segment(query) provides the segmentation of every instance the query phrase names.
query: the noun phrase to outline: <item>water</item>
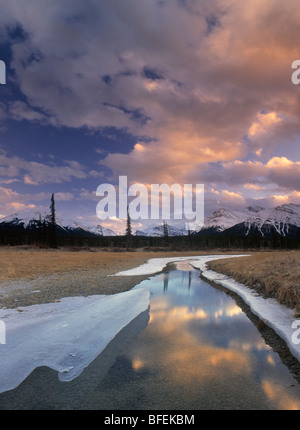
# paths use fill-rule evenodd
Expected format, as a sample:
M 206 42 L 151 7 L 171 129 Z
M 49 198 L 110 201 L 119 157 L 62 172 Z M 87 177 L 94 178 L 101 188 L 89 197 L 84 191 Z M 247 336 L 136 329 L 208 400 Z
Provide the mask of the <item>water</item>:
M 56 372 L 45 368 L 36 369 L 17 389 L 0 396 L 0 404 L 2 408 L 46 409 L 161 410 L 244 409 L 300 409 L 300 387 L 278 356 L 265 342 L 260 333 L 231 297 L 201 280 L 198 271 L 185 263 L 175 269 L 144 281 L 135 288 L 149 288 L 151 292 L 150 308 L 122 330 L 106 349 L 77 379 L 68 383 L 58 382 Z

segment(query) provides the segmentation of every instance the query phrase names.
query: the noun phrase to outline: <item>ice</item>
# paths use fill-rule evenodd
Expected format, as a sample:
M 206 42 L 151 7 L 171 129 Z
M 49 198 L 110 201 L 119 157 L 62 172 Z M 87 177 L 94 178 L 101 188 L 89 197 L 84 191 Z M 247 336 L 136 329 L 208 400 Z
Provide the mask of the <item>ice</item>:
M 150 293 L 147 289 L 133 290 L 109 296 L 70 297 L 62 299 L 58 302 L 31 306 L 15 309 L 0 309 L 0 319 L 5 323 L 6 333 L 6 343 L 0 345 L 0 393 L 17 387 L 38 366 L 47 366 L 57 371 L 60 381 L 69 381 L 77 377 L 90 362 L 99 355 L 120 330 L 139 314 L 148 308 Z
M 17 387 L 38 366 L 47 366 L 57 371 L 60 381 L 69 381 L 77 377 L 104 349 L 120 330 L 149 306 L 150 294 L 147 288 L 139 288 L 109 296 L 99 295 L 84 297 L 71 297 L 62 299 L 58 302 L 11 309 L 0 309 L 0 321 L 5 323 L 6 344 L 0 344 L 0 393 Z M 280 335 L 286 342 L 292 354 L 300 361 L 300 345 L 293 342 L 296 327 L 293 310 L 287 308 L 274 300 L 261 298 L 257 293 L 246 286 L 238 283 L 232 279 L 207 269 L 207 261 L 223 258 L 243 257 L 244 255 L 207 255 L 183 257 L 155 258 L 140 266 L 127 271 L 119 272 L 115 276 L 152 275 L 162 271 L 168 263 L 188 263 L 202 271 L 202 275 L 208 279 L 218 283 L 240 295 L 250 307 L 252 311 L 262 319 Z
M 250 308 L 253 313 L 263 320 L 265 324 L 272 328 L 286 343 L 292 355 L 300 362 L 300 345 L 295 343 L 294 342 L 294 337 L 295 329 L 293 325 L 296 320 L 294 314 L 294 310 L 286 307 L 287 306 L 281 304 L 274 299 L 266 299 L 258 295 L 255 291 L 244 285 L 237 282 L 226 276 L 206 269 L 202 274 L 204 277 L 217 283 L 232 291 L 236 292 Z
M 213 281 L 238 294 L 249 306 L 252 312 L 265 322 L 265 324 L 272 328 L 286 343 L 292 355 L 300 362 L 300 345 L 297 337 L 297 343 L 295 343 L 295 329 L 297 327 L 293 309 L 290 309 L 273 299 L 266 299 L 260 296 L 252 289 L 245 285 L 241 284 L 226 276 L 207 269 L 207 262 L 213 260 L 225 258 L 240 257 L 246 256 L 249 254 L 230 255 L 212 255 L 189 257 L 157 258 L 149 260 L 148 262 L 136 268 L 126 271 L 117 273 L 118 276 L 147 275 L 156 273 L 164 269 L 168 263 L 172 263 L 187 261 L 193 266 L 201 270 L 203 276 L 207 279 Z M 300 319 L 298 321 L 300 326 Z
M 177 257 L 155 258 L 151 259 L 142 265 L 132 269 L 116 273 L 114 276 L 124 276 L 147 275 L 152 275 L 161 272 L 169 263 L 173 263 L 185 261 L 189 261 L 188 262 L 201 270 L 204 270 L 206 262 L 217 259 L 222 258 L 228 258 L 246 256 L 245 254 L 241 255 L 216 255 L 185 257 Z

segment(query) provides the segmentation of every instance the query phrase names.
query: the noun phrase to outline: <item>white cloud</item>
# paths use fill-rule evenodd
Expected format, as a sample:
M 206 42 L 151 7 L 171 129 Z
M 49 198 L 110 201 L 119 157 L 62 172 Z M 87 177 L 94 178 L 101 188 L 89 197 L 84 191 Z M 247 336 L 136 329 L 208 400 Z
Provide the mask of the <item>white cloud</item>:
M 25 103 L 21 101 L 15 101 L 10 104 L 9 109 L 9 114 L 13 119 L 18 120 L 22 120 L 24 119 L 30 121 L 47 122 L 47 118 L 45 115 L 38 112 L 30 107 Z
M 24 183 L 30 185 L 37 185 L 47 183 L 60 183 L 77 179 L 83 179 L 87 177 L 86 169 L 83 165 L 76 161 L 72 160 L 65 160 L 64 164 L 59 166 L 57 165 L 49 165 L 32 161 L 28 161 L 20 157 L 14 156 L 15 157 L 10 157 L 3 153 L 0 157 L 0 174 L 5 177 L 17 177 L 23 173 L 24 173 Z

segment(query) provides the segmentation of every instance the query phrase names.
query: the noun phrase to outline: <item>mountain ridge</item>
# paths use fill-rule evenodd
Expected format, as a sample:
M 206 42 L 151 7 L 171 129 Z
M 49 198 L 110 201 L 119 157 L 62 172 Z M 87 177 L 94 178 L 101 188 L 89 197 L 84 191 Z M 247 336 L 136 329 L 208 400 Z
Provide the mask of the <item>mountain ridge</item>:
M 56 224 L 62 232 L 64 232 L 67 234 L 77 233 L 84 234 L 99 236 L 113 236 L 117 235 L 114 231 L 105 227 L 100 224 L 90 225 L 74 220 L 70 219 L 64 219 L 60 216 L 56 216 Z M 0 219 L 0 226 L 5 227 L 5 224 L 14 227 L 23 226 L 24 229 L 30 229 L 37 226 L 38 223 L 43 221 L 50 222 L 50 215 L 44 211 L 32 210 L 26 210 L 28 211 L 15 212 L 10 215 L 4 217 Z
M 193 235 L 206 236 L 222 235 L 227 234 L 238 236 L 248 236 L 256 233 L 262 237 L 269 237 L 275 234 L 279 236 L 288 237 L 300 234 L 300 205 L 291 203 L 269 208 L 264 208 L 260 206 L 249 206 L 244 209 L 230 209 L 220 208 L 214 211 L 210 216 L 206 217 L 202 228 L 198 231 L 192 232 Z M 0 219 L 0 228 L 13 227 L 17 228 L 32 229 L 36 227 L 40 221 L 50 222 L 50 215 L 43 211 L 31 210 L 20 212 L 16 212 Z M 117 236 L 118 234 L 112 230 L 105 227 L 100 224 L 89 225 L 77 220 L 64 219 L 57 215 L 56 220 L 57 225 L 61 231 L 67 234 L 76 234 L 100 236 Z M 151 237 L 161 237 L 165 235 L 165 230 L 163 224 L 136 230 L 133 235 Z M 167 224 L 168 232 L 168 236 L 186 236 L 189 234 L 185 226 L 177 225 Z
M 274 234 L 285 237 L 294 236 L 298 233 L 297 229 L 300 229 L 300 205 L 291 203 L 285 204 L 271 208 L 253 207 L 249 206 L 244 210 L 228 210 L 220 209 L 216 211 L 209 217 L 205 220 L 203 228 L 196 235 L 215 234 L 230 234 L 244 236 L 248 236 L 251 234 L 258 234 L 262 237 L 269 237 Z

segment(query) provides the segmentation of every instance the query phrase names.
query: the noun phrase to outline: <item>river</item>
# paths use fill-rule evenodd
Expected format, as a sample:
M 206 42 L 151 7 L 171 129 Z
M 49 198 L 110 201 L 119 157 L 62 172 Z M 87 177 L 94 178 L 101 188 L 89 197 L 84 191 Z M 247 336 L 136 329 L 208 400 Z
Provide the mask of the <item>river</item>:
M 144 281 L 134 288 L 148 288 L 152 294 L 149 308 L 122 330 L 99 357 L 75 380 L 68 383 L 57 381 L 56 371 L 46 368 L 36 369 L 18 388 L 0 396 L 0 408 L 55 409 L 149 410 L 177 410 L 264 409 L 300 409 L 300 385 L 293 377 L 276 352 L 266 343 L 258 329 L 249 319 L 231 296 L 201 280 L 199 270 L 184 262 L 173 268 Z

